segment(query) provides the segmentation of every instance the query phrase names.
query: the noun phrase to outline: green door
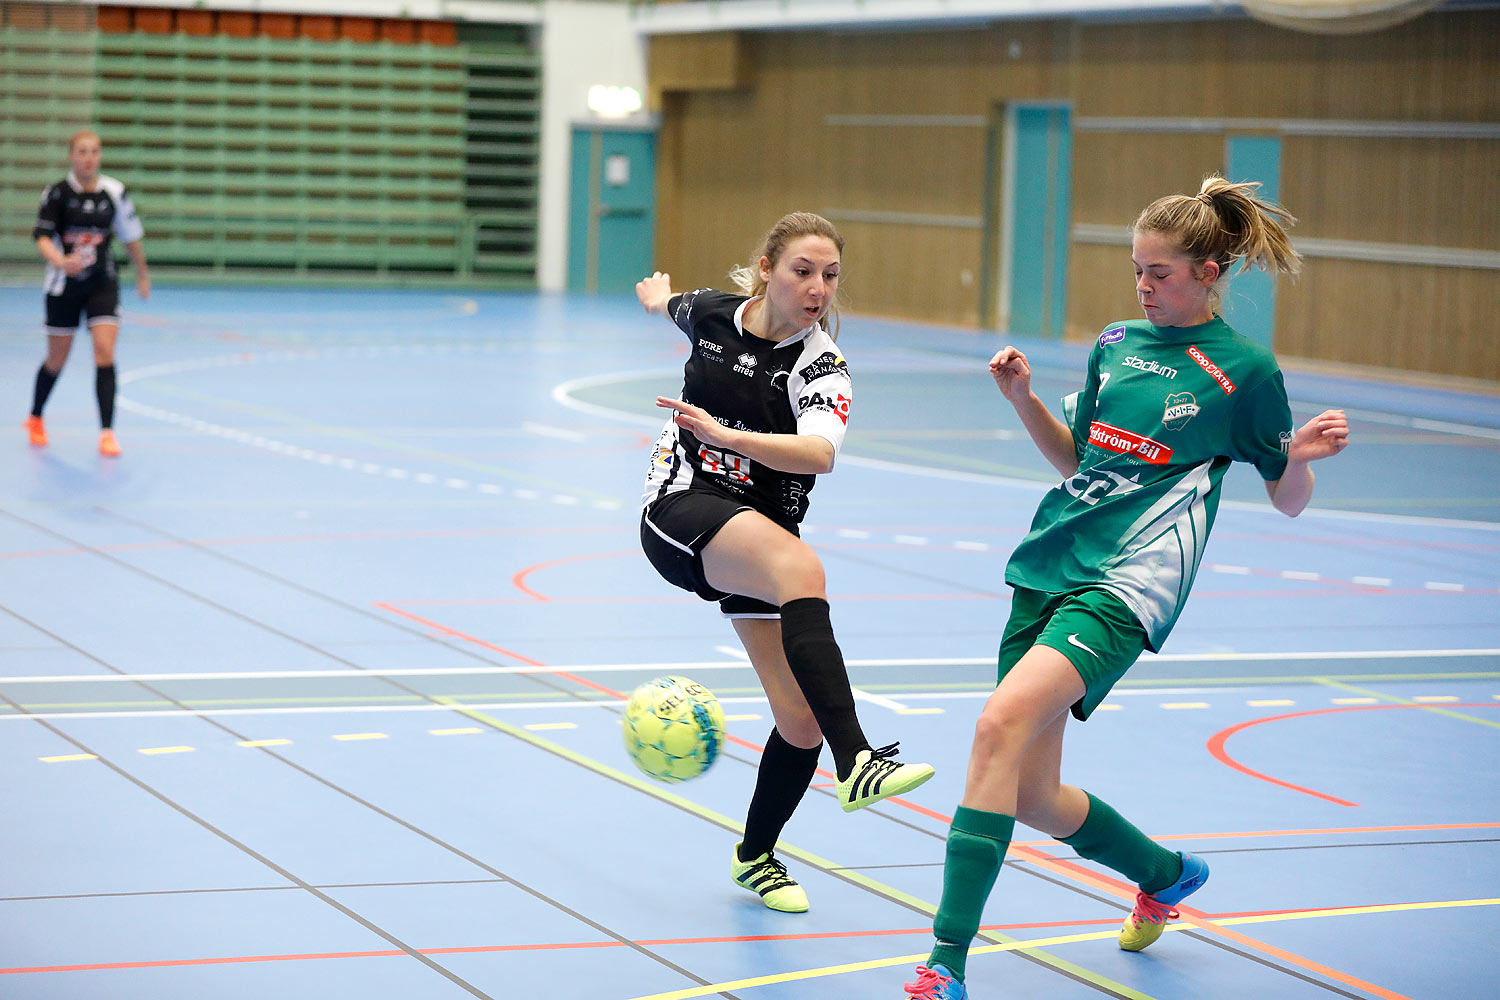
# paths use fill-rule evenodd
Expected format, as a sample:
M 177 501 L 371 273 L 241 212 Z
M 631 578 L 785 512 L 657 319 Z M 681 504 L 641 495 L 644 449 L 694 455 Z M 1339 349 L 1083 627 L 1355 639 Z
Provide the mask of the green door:
M 1269 348 L 1273 347 L 1273 327 L 1275 304 L 1275 285 L 1270 275 L 1257 269 L 1235 275 L 1231 280 L 1221 308 L 1222 318 L 1239 333 Z M 1282 141 L 1276 136 L 1231 136 L 1226 141 L 1226 178 L 1234 182 L 1259 181 L 1262 185 L 1257 196 L 1270 201 L 1279 201 L 1279 179 Z
M 591 293 L 632 291 L 637 281 L 651 273 L 653 263 L 655 130 L 647 128 L 613 128 L 595 125 L 577 125 L 573 131 L 568 284 L 569 290 Z
M 1064 105 L 1014 104 L 1007 108 L 1004 191 L 1006 223 L 1002 248 L 999 315 L 1003 329 L 1011 332 L 1053 338 L 1063 337 L 1065 318 L 1071 159 L 1070 109 Z

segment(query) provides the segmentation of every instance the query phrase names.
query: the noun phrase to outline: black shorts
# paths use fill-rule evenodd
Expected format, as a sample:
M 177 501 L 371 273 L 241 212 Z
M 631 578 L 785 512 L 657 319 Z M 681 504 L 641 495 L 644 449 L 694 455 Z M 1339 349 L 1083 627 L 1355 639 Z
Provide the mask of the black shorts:
M 718 601 L 724 617 L 779 619 L 779 607 L 754 598 L 721 591 L 707 583 L 701 553 L 719 530 L 737 513 L 755 508 L 713 492 L 689 489 L 670 493 L 648 504 L 642 512 L 640 531 L 642 547 L 647 557 L 664 580 L 709 601 Z M 791 533 L 800 536 L 796 525 L 777 521 Z
M 46 331 L 53 336 L 67 336 L 74 333 L 84 315 L 88 316 L 90 326 L 102 322 L 118 323 L 119 282 L 117 277 L 99 277 L 80 282 L 68 279 L 59 293 L 45 296 Z

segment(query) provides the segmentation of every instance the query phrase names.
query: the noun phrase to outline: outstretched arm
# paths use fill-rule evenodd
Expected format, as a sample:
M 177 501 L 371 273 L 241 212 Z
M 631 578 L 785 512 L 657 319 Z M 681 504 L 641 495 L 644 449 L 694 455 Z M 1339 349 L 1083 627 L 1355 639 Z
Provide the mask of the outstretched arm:
M 670 283 L 670 276 L 662 272 L 654 272 L 652 276 L 643 279 L 636 284 L 636 292 L 639 300 L 648 314 L 665 316 L 668 304 L 673 296 Z
M 1327 410 L 1312 419 L 1296 431 L 1288 450 L 1289 459 L 1285 470 L 1279 480 L 1265 482 L 1267 492 L 1275 508 L 1290 517 L 1295 517 L 1302 512 L 1310 501 L 1316 480 L 1309 463 L 1339 454 L 1348 445 L 1349 431 L 1346 415 L 1343 410 Z
M 835 450 L 831 441 L 814 434 L 763 433 L 738 430 L 724 426 L 702 408 L 678 399 L 657 396 L 657 406 L 675 410 L 674 423 L 690 432 L 703 444 L 728 451 L 780 472 L 799 474 L 822 474 L 831 471 L 835 458 Z
M 1054 415 L 1030 388 L 1031 369 L 1025 355 L 1013 347 L 1008 346 L 996 354 L 989 363 L 989 371 L 1001 393 L 1012 404 L 1026 429 L 1045 458 L 1066 478 L 1078 472 L 1079 463 L 1071 429 Z

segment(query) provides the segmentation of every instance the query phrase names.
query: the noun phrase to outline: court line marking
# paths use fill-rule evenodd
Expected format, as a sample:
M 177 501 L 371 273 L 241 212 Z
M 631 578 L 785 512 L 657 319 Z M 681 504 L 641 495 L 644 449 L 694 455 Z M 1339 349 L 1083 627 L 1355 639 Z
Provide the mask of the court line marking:
M 690 800 L 674 794 L 641 778 L 625 774 L 605 764 L 441 695 L 434 695 L 434 700 L 456 712 L 608 778 L 657 798 L 729 831 L 743 833 L 743 826 Z M 783 845 L 783 853 L 808 863 L 831 875 L 866 889 L 881 897 L 930 916 L 936 913 L 935 907 L 915 897 L 791 845 Z M 1045 953 L 1022 948 L 1022 953 L 1033 961 L 1060 971 L 1078 980 L 1098 986 L 1126 1000 L 1154 1000 L 1147 995 L 1115 982 L 1100 974 Z M 485 641 L 393 607 L 387 606 L 391 611 L 485 648 L 498 649 Z M 951 824 L 951 818 L 894 795 L 883 802 L 885 806 L 902 808 Z M 586 687 L 624 701 L 623 694 L 572 674 L 559 674 Z M 763 755 L 763 746 L 726 732 L 726 741 Z M 535 666 L 543 665 L 520 654 L 511 655 Z M 837 777 L 821 767 L 815 773 L 829 779 Z M 994 932 L 980 932 L 994 940 Z
M 263 707 L 135 708 L 41 711 L 0 707 L 0 722 L 30 720 L 158 718 L 211 718 L 241 716 L 289 716 L 293 715 L 440 712 L 448 710 L 446 705 L 423 701 L 424 694 L 393 696 L 416 704 L 349 704 L 353 699 L 313 699 L 319 704 Z M 539 701 L 511 700 L 457 702 L 468 708 L 491 711 L 574 711 L 604 708 L 618 711 L 629 700 L 623 693 L 617 697 Z M 969 691 L 903 691 L 901 702 L 856 692 L 856 697 L 886 707 L 900 703 L 903 707 L 891 710 L 899 714 L 943 714 L 942 707 L 906 707 L 903 702 L 943 700 L 982 700 L 992 695 L 993 687 Z M 1191 693 L 1191 689 L 1165 688 L 1144 688 L 1112 691 L 1111 697 L 1159 697 L 1163 695 Z M 719 696 L 721 705 L 765 705 L 765 695 Z M 1426 704 L 1374 706 L 1420 708 L 1487 725 L 1491 723 Z M 1163 703 L 1161 710 L 1212 708 L 1211 702 L 1191 703 Z M 1378 699 L 1331 699 L 1335 704 L 1353 702 L 1366 707 L 1372 706 Z M 1118 711 L 1125 707 L 1117 702 L 1105 702 L 1095 710 Z M 757 714 L 727 717 L 726 721 L 747 721 L 762 718 Z M 274 698 L 265 701 L 283 701 L 296 699 Z M 1478 707 L 1495 707 L 1485 703 L 1476 703 Z M 258 699 L 236 699 L 238 703 Z
M 602 762 L 486 715 L 455 704 L 453 710 L 591 771 L 678 807 L 688 813 L 731 832 L 743 833 L 743 826 L 727 817 L 644 779 L 617 770 Z M 856 870 L 840 865 L 783 841 L 777 847 L 783 855 L 793 857 L 825 873 L 863 888 L 888 901 L 897 903 L 929 916 L 935 915 L 936 907 L 918 898 L 873 879 Z M 1036 952 L 1024 942 L 1017 942 L 994 930 L 980 930 L 980 936 L 991 940 L 1000 939 L 1034 960 L 1087 983 L 1098 986 L 1127 1000 L 1155 1000 L 1149 996 L 1092 971 L 1044 952 Z M 882 804 L 903 806 L 928 816 L 942 815 L 893 796 Z M 731 736 L 730 741 L 763 753 L 762 746 Z M 702 996 L 720 992 L 725 988 L 715 987 Z M 818 773 L 830 778 L 831 774 L 819 768 Z
M 1202 923 L 1203 912 L 1184 906 L 1178 907 L 1183 920 L 1205 931 L 1303 969 L 1390 1000 L 1410 999 L 1293 953 L 1220 926 Z M 1018 860 L 1029 860 L 1041 868 L 1127 900 L 1135 898 L 1136 887 L 1108 877 L 1102 877 L 1075 863 L 1056 860 L 1031 848 L 1017 848 Z M 552 752 L 602 773 L 620 774 L 602 763 L 569 751 L 484 715 L 455 705 L 455 710 L 529 740 L 546 743 Z M 931 904 L 853 871 L 840 870 L 838 876 L 870 888 L 889 899 L 903 902 L 920 912 L 932 915 L 937 911 Z M 901 807 L 950 826 L 952 817 L 894 796 L 886 804 Z M 1023 943 L 1015 948 L 1031 959 L 1061 969 L 1063 960 Z M 782 852 L 834 874 L 831 864 L 791 845 Z M 1092 983 L 1110 982 L 1099 974 L 1067 963 L 1069 974 Z M 488 643 L 433 622 L 426 623 L 485 647 Z M 1110 989 L 1130 997 L 1145 996 L 1111 981 Z M 730 735 L 728 741 L 764 751 L 757 745 Z M 709 813 L 690 803 L 689 810 L 703 817 Z M 591 688 L 608 691 L 593 682 L 581 681 Z M 420 617 L 392 608 L 410 618 L 424 622 Z M 817 773 L 825 777 L 834 777 L 820 768 Z M 981 932 L 982 937 L 1005 937 Z M 637 781 L 630 781 L 636 787 L 648 787 Z M 649 789 L 650 794 L 657 795 L 659 790 Z
M 1247 720 L 1219 731 L 1208 740 L 1206 747 L 1212 756 L 1226 766 L 1258 780 L 1346 807 L 1358 807 L 1356 803 L 1275 778 L 1240 763 L 1226 751 L 1225 745 L 1230 737 L 1244 730 L 1266 723 L 1333 714 L 1398 709 L 1416 709 L 1439 714 L 1452 715 L 1464 720 L 1491 726 L 1497 725 L 1487 720 L 1476 719 L 1430 706 L 1404 702 L 1397 704 L 1359 705 L 1317 709 Z M 1487 703 L 1470 703 L 1458 706 L 1468 708 L 1496 708 L 1500 705 Z
M 9 968 L 0 969 L 0 975 L 95 971 L 355 958 L 400 957 L 407 953 L 393 949 L 363 951 L 241 956 Z M 1466 907 L 1500 904 L 1500 899 L 1476 899 L 1302 910 L 1218 916 L 1212 919 L 1220 925 L 1270 922 L 1285 920 Z M 863 938 L 930 934 L 930 928 L 921 928 L 794 934 L 645 939 L 628 942 L 642 947 Z M 628 943 L 620 941 L 538 943 L 534 944 L 480 945 L 417 949 L 423 955 L 442 955 L 622 948 Z M 1013 930 L 1117 923 L 1116 918 L 986 926 L 984 930 Z M 1117 935 L 1116 929 L 1107 932 L 1066 936 L 1075 940 L 1103 940 Z M 992 946 L 981 946 L 984 952 L 1010 950 L 1031 942 L 1019 941 Z M 636 1000 L 662 1000 L 679 994 L 660 994 Z M 1167 925 L 1166 931 L 1182 929 L 1183 925 Z M 755 985 L 773 985 L 768 980 Z M 728 983 L 714 989 L 729 989 Z
M 491 649 L 527 665 L 483 667 L 295 670 L 273 671 L 31 675 L 0 676 L 0 684 L 91 683 L 190 680 L 238 680 L 535 674 L 570 674 L 638 671 L 661 672 L 744 669 L 748 663 L 743 659 L 712 661 L 614 663 L 548 666 L 492 644 Z M 1372 660 L 1416 658 L 1477 658 L 1500 657 L 1500 648 L 1452 648 L 1445 649 L 1228 652 L 1144 654 L 1136 661 L 1140 664 L 1162 663 Z M 992 666 L 995 657 L 937 657 L 850 659 L 845 664 L 852 667 L 955 666 Z M 391 602 L 376 602 L 375 606 L 458 637 L 463 635 L 399 609 Z M 1249 679 L 1256 681 L 1318 681 L 1323 675 Z M 1427 675 L 1398 675 L 1400 679 L 1426 679 Z M 1477 678 L 1496 674 L 1475 674 Z
M 748 989 L 769 985 L 879 969 L 925 961 L 929 955 L 924 952 L 918 954 L 824 967 L 726 982 L 688 989 L 641 996 L 632 1000 L 690 1000 L 723 991 Z M 1500 898 L 1403 904 L 1387 904 L 1223 918 L 1213 922 L 1218 927 L 1276 922 L 1285 920 L 1362 915 L 1404 911 L 1500 905 Z M 1119 931 L 1112 930 L 1066 935 L 1027 941 L 1008 942 L 971 948 L 968 954 L 972 956 L 1029 948 L 1038 948 L 1114 939 Z M 1411 1000 L 1402 995 L 1320 966 L 1324 975 L 1389 1000 Z M 1192 924 L 1168 924 L 1164 930 L 1172 932 L 1192 929 Z
M 1421 832 L 1463 830 L 1500 829 L 1500 822 L 1494 823 L 1438 824 L 1327 828 L 1202 833 L 1192 834 L 1152 835 L 1150 840 L 1159 841 L 1231 839 L 1246 839 L 1289 836 L 1323 836 L 1404 832 Z M 1059 841 L 1049 839 L 1038 841 L 1014 841 L 1012 846 L 1035 847 L 1055 847 Z
M 1420 697 L 1407 699 L 1394 695 L 1387 695 L 1380 692 L 1366 690 L 1330 678 L 1323 681 L 1326 686 L 1351 691 L 1378 698 L 1388 703 L 1396 703 L 1385 707 L 1418 707 L 1426 709 L 1432 713 L 1493 728 L 1500 729 L 1500 724 L 1487 720 L 1437 707 Z M 1480 703 L 1477 707 L 1494 707 Z M 1455 707 L 1474 707 L 1459 705 Z
M 550 397 L 560 405 L 582 412 L 640 426 L 661 427 L 663 421 L 647 415 L 584 402 L 573 397 L 573 391 L 645 378 L 680 377 L 680 369 L 663 368 L 608 373 L 567 380 L 553 386 Z M 935 478 L 1020 488 L 1043 493 L 1053 487 L 1053 480 L 1036 480 L 953 470 L 918 464 L 868 458 L 844 453 L 839 460 L 844 464 Z M 1307 517 L 1491 531 L 1500 531 L 1500 522 L 1481 521 L 1308 507 L 1300 516 Z M 1220 507 L 1260 514 L 1279 514 L 1271 504 L 1224 500 Z M 1500 432 L 1494 429 L 1474 427 L 1477 436 L 1498 436 Z M 1431 423 L 1434 430 L 1456 429 L 1467 425 Z M 1421 419 L 1401 416 L 1385 422 L 1399 423 Z M 1368 415 L 1363 419 L 1377 419 Z

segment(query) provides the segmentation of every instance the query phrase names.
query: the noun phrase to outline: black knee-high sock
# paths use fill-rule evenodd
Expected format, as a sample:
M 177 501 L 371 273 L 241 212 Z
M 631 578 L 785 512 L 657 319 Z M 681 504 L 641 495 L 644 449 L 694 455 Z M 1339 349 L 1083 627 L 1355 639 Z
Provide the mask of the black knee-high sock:
M 116 367 L 112 364 L 98 367 L 96 371 L 96 393 L 102 429 L 112 429 L 112 424 L 116 392 Z
M 795 747 L 789 743 L 773 728 L 766 745 L 759 768 L 755 790 L 748 811 L 739 857 L 741 861 L 748 861 L 772 850 L 784 827 L 803 797 L 815 773 L 822 746 L 809 749 Z
M 854 700 L 843 658 L 832 631 L 828 603 L 820 598 L 800 598 L 781 605 L 782 643 L 789 665 L 819 725 L 833 755 L 840 780 L 850 773 L 857 753 L 870 747 L 862 731 L 855 709 Z
M 50 371 L 43 363 L 37 373 L 34 390 L 33 404 L 31 415 L 38 417 L 42 415 L 43 408 L 58 378 L 59 372 Z

